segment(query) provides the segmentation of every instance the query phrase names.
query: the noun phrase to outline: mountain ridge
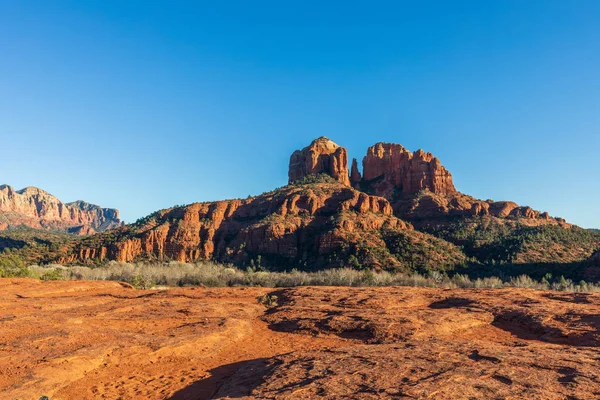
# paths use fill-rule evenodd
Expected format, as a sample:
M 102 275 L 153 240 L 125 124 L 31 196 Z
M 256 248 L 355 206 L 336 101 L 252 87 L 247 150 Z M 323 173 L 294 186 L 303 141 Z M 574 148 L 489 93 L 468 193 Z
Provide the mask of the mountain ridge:
M 363 161 L 363 175 L 358 171 L 356 158 L 349 166 L 346 149 L 325 137 L 320 137 L 290 156 L 288 185 L 247 199 L 195 203 L 158 211 L 130 225 L 82 240 L 68 253 L 58 259 L 62 263 L 151 260 L 201 261 L 211 260 L 245 266 L 258 265 L 271 269 L 317 269 L 348 265 L 378 269 L 401 270 L 427 269 L 452 270 L 472 263 L 507 262 L 529 263 L 555 261 L 568 263 L 583 260 L 591 255 L 592 246 L 600 246 L 600 234 L 597 240 L 592 232 L 586 236 L 566 221 L 509 201 L 479 200 L 460 192 L 454 187 L 451 174 L 435 156 L 422 150 L 411 152 L 400 145 L 381 142 L 369 147 Z M 546 236 L 558 237 L 550 258 L 538 250 Z M 584 247 L 576 242 L 580 235 L 585 242 Z M 559 232 L 572 230 L 574 234 L 564 235 Z
M 91 264 L 108 262 L 169 261 L 194 262 L 208 260 L 250 268 L 315 270 L 345 266 L 383 270 L 427 273 L 433 271 L 460 273 L 533 273 L 542 277 L 545 273 L 566 274 L 578 280 L 582 275 L 595 276 L 586 261 L 600 246 L 600 234 L 571 225 L 564 220 L 509 201 L 480 200 L 460 192 L 454 187 L 451 174 L 435 156 L 422 150 L 410 152 L 401 145 L 378 143 L 368 148 L 362 164 L 368 180 L 358 170 L 356 158 L 348 165 L 347 150 L 325 137 L 321 137 L 290 156 L 288 185 L 245 199 L 238 199 L 196 203 L 159 210 L 131 224 L 79 239 L 65 240 L 48 251 L 31 239 L 18 251 L 34 262 L 74 264 Z M 30 246 L 37 247 L 35 252 L 28 251 Z
M 23 227 L 38 229 L 62 231 L 77 235 L 88 235 L 125 225 L 120 219 L 118 209 L 105 208 L 80 200 L 68 203 L 64 203 L 55 196 L 40 188 L 29 186 L 16 191 L 12 186 L 3 183 L 0 187 L 0 230 L 13 229 Z

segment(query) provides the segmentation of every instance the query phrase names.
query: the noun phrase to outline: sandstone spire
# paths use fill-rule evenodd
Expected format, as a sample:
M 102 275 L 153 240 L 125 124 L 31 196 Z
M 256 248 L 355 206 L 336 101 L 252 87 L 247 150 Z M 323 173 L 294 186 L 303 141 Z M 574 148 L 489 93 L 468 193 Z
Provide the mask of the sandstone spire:
M 353 187 L 357 188 L 359 185 L 362 178 L 360 173 L 358 169 L 358 166 L 356 158 L 353 158 L 352 163 L 350 177 L 350 182 Z
M 314 175 L 322 173 L 326 173 L 338 181 L 349 186 L 350 182 L 348 168 L 348 160 L 346 148 L 341 147 L 329 139 L 323 136 L 315 140 L 308 146 L 301 150 L 297 150 L 291 155 L 288 175 L 290 183 L 301 179 L 308 175 Z

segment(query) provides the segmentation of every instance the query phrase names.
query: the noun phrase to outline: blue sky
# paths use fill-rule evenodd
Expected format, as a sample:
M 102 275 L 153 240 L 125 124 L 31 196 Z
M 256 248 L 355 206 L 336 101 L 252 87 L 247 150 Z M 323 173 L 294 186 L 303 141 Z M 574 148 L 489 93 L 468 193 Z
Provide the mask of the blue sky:
M 517 201 L 586 227 L 600 227 L 600 1 L 293 1 L 36 1 L 0 0 L 0 181 L 17 187 L 38 186 L 66 201 L 80 199 L 119 209 L 128 223 L 158 209 L 178 204 L 255 195 L 286 183 L 289 154 L 322 134 L 348 148 L 351 157 L 362 159 L 367 147 L 379 141 L 400 143 L 412 150 L 422 148 L 435 154 L 452 173 L 458 189 L 479 198 Z

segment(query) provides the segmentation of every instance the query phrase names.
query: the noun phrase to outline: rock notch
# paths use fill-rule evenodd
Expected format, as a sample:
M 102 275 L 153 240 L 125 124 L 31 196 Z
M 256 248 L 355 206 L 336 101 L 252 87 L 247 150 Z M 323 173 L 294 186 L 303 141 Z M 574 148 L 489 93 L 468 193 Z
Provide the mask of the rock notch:
M 323 136 L 315 140 L 308 146 L 301 150 L 297 150 L 291 155 L 288 175 L 289 179 L 289 183 L 300 180 L 309 175 L 314 175 L 324 173 L 329 175 L 345 185 L 350 186 L 350 182 L 348 168 L 348 158 L 346 149 L 338 145 L 329 139 Z

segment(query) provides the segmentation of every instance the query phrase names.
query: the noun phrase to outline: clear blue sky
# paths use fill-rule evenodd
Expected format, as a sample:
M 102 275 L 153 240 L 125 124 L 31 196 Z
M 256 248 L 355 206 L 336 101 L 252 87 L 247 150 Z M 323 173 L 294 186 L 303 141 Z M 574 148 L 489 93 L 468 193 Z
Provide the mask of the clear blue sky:
M 286 183 L 289 154 L 322 134 L 348 148 L 351 157 L 362 159 L 367 147 L 379 141 L 397 142 L 412 150 L 422 148 L 435 154 L 453 174 L 457 189 L 480 198 L 517 201 L 587 227 L 600 227 L 600 1 L 594 1 L 346 1 L 116 1 L 0 0 L 0 182 L 18 187 L 39 186 L 66 201 L 80 199 L 119 209 L 128 223 L 161 207 L 257 194 Z

